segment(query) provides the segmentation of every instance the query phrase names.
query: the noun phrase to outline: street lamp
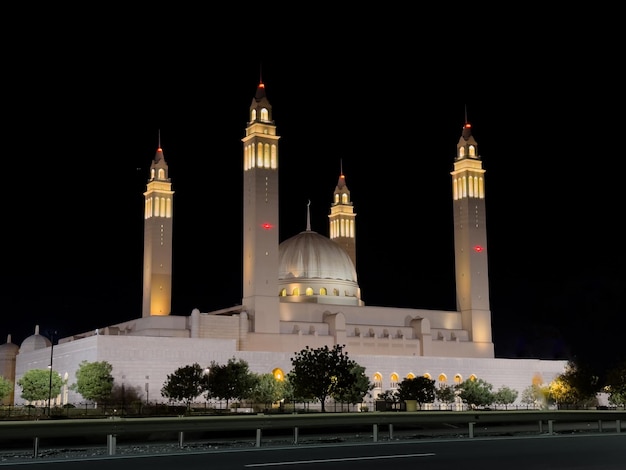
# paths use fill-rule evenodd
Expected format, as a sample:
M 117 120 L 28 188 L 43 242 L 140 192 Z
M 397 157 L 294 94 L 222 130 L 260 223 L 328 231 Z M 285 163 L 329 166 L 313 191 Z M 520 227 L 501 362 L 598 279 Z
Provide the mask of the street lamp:
M 50 363 L 49 368 L 50 366 L 49 379 L 49 390 L 47 408 L 48 406 L 48 416 L 52 415 L 51 414 L 51 399 L 52 385 L 53 363 L 53 359 L 54 339 L 57 332 L 53 330 L 50 334 L 51 344 Z

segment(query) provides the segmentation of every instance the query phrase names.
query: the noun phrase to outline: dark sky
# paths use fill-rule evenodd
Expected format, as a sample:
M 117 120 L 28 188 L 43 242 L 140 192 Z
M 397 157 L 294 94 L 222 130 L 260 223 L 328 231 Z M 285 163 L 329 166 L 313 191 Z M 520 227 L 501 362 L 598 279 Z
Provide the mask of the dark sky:
M 159 134 L 175 192 L 173 312 L 185 316 L 194 308 L 209 311 L 241 303 L 242 143 L 249 105 L 261 76 L 273 109 L 280 141 L 280 240 L 306 229 L 306 201 L 311 200 L 312 229 L 328 236 L 327 216 L 341 165 L 355 206 L 359 282 L 365 304 L 435 309 L 455 309 L 450 172 L 466 109 L 486 172 L 487 222 L 492 316 L 496 354 L 501 357 L 584 357 L 604 365 L 621 353 L 621 336 L 626 329 L 624 231 L 624 181 L 619 175 L 623 153 L 623 77 L 606 46 L 601 54 L 584 38 L 573 34 L 542 41 L 519 35 L 457 40 L 437 35 L 428 37 L 400 28 L 384 36 L 367 34 L 357 29 L 303 39 L 294 33 L 248 41 L 206 33 L 182 34 L 180 24 L 177 33 L 145 34 L 126 42 L 83 34 L 79 40 L 63 30 L 5 57 L 3 114 L 4 236 L 0 336 L 18 344 L 39 325 L 43 333 L 55 329 L 63 337 L 141 316 L 143 238 L 143 194 Z M 253 30 L 252 23 L 241 25 L 241 31 Z

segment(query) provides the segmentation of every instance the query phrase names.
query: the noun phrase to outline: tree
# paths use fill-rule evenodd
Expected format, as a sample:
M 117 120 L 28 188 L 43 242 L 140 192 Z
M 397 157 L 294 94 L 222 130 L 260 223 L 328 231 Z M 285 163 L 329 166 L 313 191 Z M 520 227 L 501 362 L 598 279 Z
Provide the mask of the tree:
M 412 400 L 416 400 L 420 408 L 425 403 L 432 403 L 435 399 L 435 381 L 425 376 L 419 376 L 417 377 L 411 377 L 403 379 L 398 385 L 397 393 L 399 398 L 401 401 Z
M 549 385 L 550 394 L 559 407 L 565 405 L 578 407 L 587 405 L 595 400 L 597 394 L 601 388 L 598 377 L 592 373 L 589 367 L 584 364 L 571 361 L 566 366 L 565 372 L 557 376 L 555 380 Z
M 435 389 L 435 395 L 438 400 L 446 405 L 446 406 L 455 401 L 456 397 L 456 392 L 455 387 L 449 385 L 442 382 L 439 387 Z
M 76 378 L 76 382 L 71 385 L 70 389 L 74 390 L 87 400 L 98 402 L 104 401 L 110 397 L 112 392 L 114 379 L 111 373 L 113 368 L 111 364 L 105 361 L 92 362 L 82 361 L 75 373 Z
M 193 401 L 206 390 L 206 378 L 203 370 L 197 362 L 193 364 L 181 367 L 176 370 L 173 374 L 169 374 L 165 383 L 161 390 L 161 395 L 166 398 L 171 402 L 177 401 L 185 404 L 188 411 Z
M 213 361 L 211 362 L 208 376 L 207 377 L 208 381 L 206 398 L 215 397 L 228 402 L 233 399 L 242 400 L 249 398 L 256 384 L 257 377 L 255 373 L 250 372 L 248 363 L 242 359 L 235 359 L 233 356 L 225 365 L 221 365 Z
M 41 400 L 46 400 L 50 397 L 55 397 L 59 395 L 64 382 L 58 373 L 49 370 L 41 369 L 30 369 L 16 382 L 22 388 L 21 398 L 30 402 Z M 49 382 L 52 382 L 51 387 Z
M 494 402 L 493 385 L 482 379 L 468 379 L 457 385 L 458 395 L 461 399 L 461 400 L 472 408 L 488 406 Z
M 264 374 L 258 374 L 257 376 L 249 397 L 253 402 L 264 405 L 265 408 L 270 408 L 272 404 L 277 402 L 284 398 L 285 398 L 285 381 L 276 379 L 272 373 L 266 373 Z
M 378 394 L 376 398 L 377 403 L 376 408 L 377 411 L 389 411 L 393 409 L 397 409 L 397 405 L 400 401 L 398 394 L 397 389 L 393 390 L 388 389 Z M 383 409 L 379 404 L 380 400 L 385 402 L 385 406 Z
M 365 368 L 362 366 L 355 363 L 350 371 L 354 378 L 352 385 L 345 388 L 338 388 L 333 396 L 333 398 L 337 401 L 351 405 L 355 405 L 363 402 L 364 397 L 374 388 L 374 384 L 370 381 L 369 377 L 365 374 Z
M 606 391 L 609 395 L 608 401 L 615 406 L 626 406 L 626 360 L 624 362 L 615 366 L 608 370 L 605 388 Z
M 12 382 L 6 379 L 2 376 L 0 376 L 0 401 L 4 399 L 5 397 L 9 396 L 13 388 L 13 386 Z
M 291 359 L 292 369 L 287 375 L 294 388 L 294 394 L 298 397 L 312 397 L 320 402 L 322 412 L 325 412 L 325 404 L 327 397 L 341 395 L 340 390 L 352 388 L 357 378 L 351 372 L 356 363 L 349 358 L 343 351 L 344 346 L 336 345 L 330 348 L 326 345 L 315 349 L 307 347 L 299 352 Z
M 502 386 L 495 392 L 494 396 L 494 400 L 493 402 L 497 404 L 504 405 L 506 410 L 508 405 L 512 404 L 517 399 L 518 395 L 518 391 L 510 388 L 506 386 Z
M 140 386 L 128 386 L 125 384 L 114 383 L 110 395 L 106 401 L 110 405 L 121 408 L 123 414 L 129 410 L 132 412 L 138 412 L 141 408 L 141 404 L 142 390 Z
M 535 407 L 543 409 L 547 408 L 549 403 L 551 402 L 549 387 L 547 386 L 541 386 L 537 384 L 532 384 L 522 391 L 521 403 Z

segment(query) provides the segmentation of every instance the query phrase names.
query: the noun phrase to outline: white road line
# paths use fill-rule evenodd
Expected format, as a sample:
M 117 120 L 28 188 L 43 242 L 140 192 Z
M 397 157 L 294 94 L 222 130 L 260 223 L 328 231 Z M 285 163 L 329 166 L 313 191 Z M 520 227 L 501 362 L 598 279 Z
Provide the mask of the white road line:
M 307 460 L 296 461 L 274 462 L 258 464 L 250 464 L 244 466 L 246 467 L 265 467 L 276 466 L 293 465 L 317 463 L 339 462 L 350 461 L 368 460 L 385 459 L 405 458 L 412 457 L 427 457 L 437 455 L 433 453 L 424 453 L 422 454 L 411 454 L 399 455 L 381 456 L 363 457 L 345 458 L 329 459 Z

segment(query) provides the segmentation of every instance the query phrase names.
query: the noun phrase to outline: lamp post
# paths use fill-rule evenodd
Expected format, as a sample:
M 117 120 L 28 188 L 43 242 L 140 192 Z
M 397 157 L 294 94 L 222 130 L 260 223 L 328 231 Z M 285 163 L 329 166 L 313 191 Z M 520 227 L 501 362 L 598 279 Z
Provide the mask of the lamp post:
M 53 363 L 53 356 L 54 342 L 55 336 L 57 332 L 53 330 L 50 334 L 51 344 L 50 362 L 49 369 L 50 367 L 49 378 L 49 388 L 47 408 L 48 408 L 48 416 L 52 415 L 51 414 L 51 399 L 52 385 Z

